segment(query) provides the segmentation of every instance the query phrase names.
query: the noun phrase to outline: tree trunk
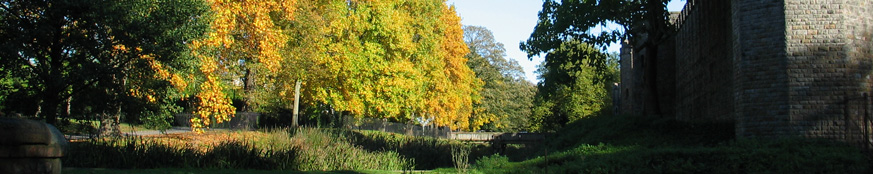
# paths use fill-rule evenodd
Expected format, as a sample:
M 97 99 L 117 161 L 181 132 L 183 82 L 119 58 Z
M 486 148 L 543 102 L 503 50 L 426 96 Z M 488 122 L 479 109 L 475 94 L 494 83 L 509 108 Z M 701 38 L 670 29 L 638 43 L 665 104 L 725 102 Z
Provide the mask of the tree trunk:
M 42 115 L 44 116 L 46 123 L 54 125 L 57 123 L 58 112 L 57 107 L 60 105 L 61 101 L 57 96 L 58 95 L 51 95 L 45 94 L 48 96 L 45 96 L 40 107 L 38 112 Z
M 99 130 L 99 134 L 101 137 L 110 136 L 121 136 L 120 125 L 121 108 L 122 104 L 120 98 L 122 89 L 125 82 L 125 78 L 118 78 L 119 74 L 113 74 L 109 76 L 111 84 L 104 89 L 106 94 L 111 96 L 108 104 L 108 108 L 104 110 L 100 120 L 101 125 Z
M 253 97 L 252 94 L 255 88 L 255 78 L 256 70 L 252 68 L 246 68 L 244 76 L 243 87 L 244 92 L 244 96 L 245 96 L 242 102 L 242 106 L 241 111 L 246 112 L 250 112 L 252 109 L 249 102 L 251 101 Z
M 45 87 L 42 94 L 42 101 L 38 111 L 37 112 L 42 115 L 45 119 L 46 123 L 54 125 L 57 123 L 58 115 L 59 108 L 64 99 L 61 95 L 61 91 L 65 91 L 62 83 L 63 79 L 55 79 L 58 78 L 63 78 L 57 72 L 52 72 L 52 74 L 58 74 L 57 76 L 53 77 L 47 77 L 50 79 L 43 79 L 44 81 Z
M 301 82 L 299 79 L 296 82 L 295 87 L 294 102 L 292 124 L 293 127 L 297 127 L 298 126 L 299 110 L 300 90 Z
M 99 134 L 100 137 L 116 137 L 121 135 L 120 129 L 117 117 L 118 114 L 112 114 L 106 113 L 104 112 L 101 116 Z
M 659 0 L 648 0 L 646 5 L 648 22 L 648 24 L 652 27 L 647 30 L 648 37 L 646 44 L 646 51 L 644 59 L 644 68 L 645 72 L 644 79 L 645 87 L 648 94 L 645 96 L 644 105 L 644 114 L 649 115 L 659 116 L 663 114 L 661 110 L 659 99 L 661 94 L 659 92 L 657 82 L 657 69 L 659 57 L 658 56 L 658 47 L 667 29 L 665 13 L 665 5 Z
M 63 107 L 64 105 L 63 109 L 64 109 L 63 113 L 61 113 L 63 117 L 69 118 L 69 117 L 71 114 L 71 104 L 72 96 L 69 96 L 64 100 Z

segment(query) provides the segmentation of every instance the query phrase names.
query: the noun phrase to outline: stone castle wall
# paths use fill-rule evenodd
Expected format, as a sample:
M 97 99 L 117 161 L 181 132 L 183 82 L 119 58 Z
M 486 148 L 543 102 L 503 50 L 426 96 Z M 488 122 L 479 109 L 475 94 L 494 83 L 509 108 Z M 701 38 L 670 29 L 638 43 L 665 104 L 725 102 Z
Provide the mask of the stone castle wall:
M 634 59 L 634 52 L 629 43 L 622 43 L 622 47 L 620 51 L 620 74 L 621 78 L 620 91 L 620 97 L 619 114 L 629 114 L 642 113 L 642 85 L 641 81 L 642 73 L 642 66 L 641 62 Z
M 781 1 L 735 0 L 732 5 L 732 15 L 736 22 L 733 26 L 735 41 L 738 43 L 733 44 L 738 51 L 734 57 L 736 70 L 734 79 L 736 87 L 735 91 L 736 107 L 735 115 L 736 123 L 736 134 L 741 137 L 758 136 L 773 136 L 787 134 L 791 132 L 787 124 L 789 120 L 788 92 L 784 89 L 788 88 L 787 60 L 785 58 L 785 9 Z
M 676 93 L 675 115 L 677 119 L 695 122 L 728 122 L 733 121 L 734 102 L 733 91 L 734 86 L 733 73 L 733 64 L 731 44 L 731 15 L 730 0 L 710 0 L 706 1 L 690 1 L 686 6 L 687 11 L 683 12 L 684 19 L 675 37 L 675 49 L 676 57 L 674 62 L 676 71 L 675 80 L 677 85 L 674 86 Z
M 673 42 L 660 46 L 662 48 L 675 46 L 675 56 L 659 59 L 658 76 L 658 90 L 673 88 L 672 92 L 665 93 L 664 102 L 674 102 L 672 110 L 665 113 L 683 121 L 698 122 L 734 122 L 737 137 L 790 137 L 795 136 L 836 139 L 852 142 L 870 141 L 873 130 L 873 116 L 873 100 L 861 96 L 871 92 L 873 65 L 873 4 L 868 0 L 691 0 L 679 20 L 680 26 Z M 630 86 L 622 85 L 622 92 L 640 96 L 646 96 L 640 85 L 642 68 L 634 66 L 633 71 L 625 72 L 625 62 L 639 61 L 622 56 L 622 82 L 635 82 Z M 636 50 L 629 55 L 638 54 L 643 50 Z M 666 60 L 674 64 L 662 64 Z M 661 80 L 669 77 L 676 80 Z M 673 71 L 662 71 L 670 67 Z M 626 79 L 625 75 L 635 75 Z M 640 105 L 635 103 L 621 105 Z
M 842 128 L 846 122 L 846 99 L 861 94 L 856 92 L 858 85 L 853 83 L 856 79 L 848 73 L 849 58 L 846 51 L 847 43 L 845 35 L 841 34 L 847 30 L 846 19 L 842 16 L 849 11 L 839 9 L 846 6 L 845 2 L 836 1 L 825 4 L 808 0 L 786 0 L 784 5 L 786 10 L 785 16 L 786 53 L 787 64 L 789 103 L 789 124 L 793 129 L 789 135 L 818 137 L 835 138 L 842 136 L 847 132 Z
M 873 116 L 873 107 L 869 98 L 858 98 L 858 93 L 865 93 L 869 96 L 871 95 L 873 83 L 871 76 L 873 73 L 873 2 L 866 0 L 849 0 L 842 6 L 838 6 L 839 9 L 845 8 L 845 13 L 842 17 L 844 21 L 845 32 L 840 34 L 845 35 L 845 44 L 844 48 L 847 56 L 847 76 L 854 87 L 849 89 L 850 96 L 847 96 L 847 121 L 844 126 L 846 140 L 852 142 L 857 142 L 862 146 L 869 148 L 873 148 L 870 143 L 872 132 L 871 116 Z

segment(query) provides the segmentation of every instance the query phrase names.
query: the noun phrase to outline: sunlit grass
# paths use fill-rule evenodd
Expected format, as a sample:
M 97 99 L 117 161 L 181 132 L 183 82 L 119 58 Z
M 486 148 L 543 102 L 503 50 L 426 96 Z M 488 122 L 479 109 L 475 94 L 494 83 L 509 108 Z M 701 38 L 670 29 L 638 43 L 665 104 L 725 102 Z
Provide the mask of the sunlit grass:
M 231 169 L 290 170 L 307 171 L 375 170 L 410 170 L 414 168 L 415 161 L 394 151 L 386 150 L 372 150 L 366 149 L 350 140 L 351 135 L 345 135 L 315 128 L 301 128 L 299 129 L 280 129 L 264 131 L 215 131 L 204 134 L 176 134 L 138 137 L 108 138 L 72 143 L 70 151 L 64 159 L 64 166 L 91 168 L 174 168 Z

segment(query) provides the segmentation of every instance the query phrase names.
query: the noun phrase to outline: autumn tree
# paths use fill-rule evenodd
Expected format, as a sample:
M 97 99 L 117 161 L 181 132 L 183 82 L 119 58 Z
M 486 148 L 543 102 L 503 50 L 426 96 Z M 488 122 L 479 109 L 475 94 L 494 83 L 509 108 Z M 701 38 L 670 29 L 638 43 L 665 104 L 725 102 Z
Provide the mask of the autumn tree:
M 610 44 L 629 38 L 634 43 L 638 43 L 637 39 L 648 38 L 638 42 L 644 43 L 644 47 L 653 48 L 665 40 L 674 30 L 672 25 L 668 23 L 666 5 L 670 0 L 611 1 L 589 0 L 563 0 L 559 2 L 554 0 L 545 0 L 539 15 L 539 19 L 536 27 L 528 40 L 521 43 L 520 48 L 528 53 L 528 57 L 542 54 L 546 54 L 560 47 L 566 42 L 575 40 L 586 43 L 603 50 Z M 644 89 L 653 97 L 647 97 L 645 102 L 647 114 L 659 115 L 658 96 L 655 79 L 657 75 L 656 64 L 659 59 L 657 49 L 648 49 L 644 54 Z M 620 29 L 608 31 L 595 32 L 594 28 L 610 24 L 619 25 Z M 602 65 L 606 63 L 606 59 L 593 60 L 593 63 Z M 596 69 L 595 73 L 603 75 L 607 69 Z
M 493 118 L 493 121 L 485 124 L 483 129 L 499 131 L 520 131 L 527 128 L 531 111 L 533 96 L 536 89 L 534 85 L 524 79 L 524 71 L 517 61 L 511 60 L 507 60 L 505 50 L 503 44 L 495 41 L 491 32 L 486 28 L 479 26 L 463 26 L 465 41 L 469 48 L 470 53 L 465 56 L 468 60 L 467 64 L 475 73 L 477 78 L 485 83 L 479 92 L 482 101 L 474 105 L 478 110 L 473 114 Z
M 203 64 L 201 70 L 205 75 L 199 96 L 202 111 L 196 121 L 206 125 L 207 121 L 228 119 L 222 115 L 232 115 L 234 109 L 230 105 L 229 96 L 240 95 L 246 105 L 237 105 L 260 111 L 279 111 L 287 109 L 292 102 L 295 82 L 301 82 L 303 103 L 310 106 L 326 106 L 330 109 L 360 117 L 372 117 L 404 122 L 416 117 L 434 117 L 438 125 L 469 129 L 472 122 L 484 122 L 470 118 L 479 83 L 465 63 L 466 46 L 463 42 L 459 19 L 452 9 L 439 0 L 416 1 L 404 0 L 347 1 L 339 0 L 317 0 L 302 2 L 232 2 L 217 1 L 211 2 L 216 19 L 208 39 L 192 43 Z M 236 89 L 231 83 L 236 78 L 239 83 L 242 89 Z
M 371 1 L 351 1 L 325 0 L 304 2 L 310 6 L 302 6 L 293 20 L 289 21 L 287 30 L 293 41 L 289 42 L 289 54 L 295 65 L 301 67 L 294 71 L 301 75 L 289 75 L 305 79 L 302 92 L 309 106 L 324 104 L 331 109 L 361 117 L 383 118 L 388 120 L 406 122 L 415 117 L 435 118 L 437 125 L 468 129 L 477 83 L 473 74 L 465 64 L 466 47 L 462 41 L 459 20 L 453 10 L 439 0 L 416 1 L 393 0 Z
M 275 76 L 282 68 L 281 64 L 286 57 L 282 51 L 288 39 L 283 30 L 275 22 L 292 19 L 296 1 L 281 1 L 277 0 L 265 1 L 207 0 L 211 8 L 214 19 L 210 24 L 210 30 L 206 39 L 196 41 L 191 43 L 194 53 L 200 60 L 200 71 L 203 81 L 196 96 L 198 102 L 195 115 L 191 120 L 193 129 L 198 130 L 202 127 L 207 127 L 214 122 L 218 123 L 229 120 L 235 113 L 236 109 L 230 99 L 231 94 L 240 94 L 241 100 L 240 106 L 243 111 L 251 111 L 253 106 L 249 102 L 255 100 L 259 94 L 265 90 L 275 90 L 275 86 L 280 79 Z
M 99 1 L 84 1 L 2 0 L 0 5 L 0 65 L 4 81 L 17 81 L 20 85 L 9 85 L 3 90 L 36 98 L 32 103 L 40 106 L 34 111 L 49 123 L 56 123 L 61 110 L 67 109 L 72 96 L 82 97 L 81 101 L 96 100 L 107 101 L 94 106 L 103 106 L 99 112 L 115 115 L 116 121 L 124 111 L 121 107 L 127 99 L 138 99 L 147 103 L 158 104 L 167 96 L 155 91 L 142 91 L 140 87 L 155 88 L 167 87 L 161 84 L 147 85 L 143 81 L 151 83 L 171 83 L 173 76 L 162 76 L 164 72 L 185 71 L 191 64 L 191 57 L 184 55 L 188 47 L 184 44 L 200 37 L 205 28 L 203 16 L 206 10 L 201 1 L 191 0 L 153 0 L 131 1 L 121 0 Z M 4 104 L 17 101 L 5 100 Z
M 448 7 L 442 6 L 439 25 L 442 30 L 438 30 L 441 35 L 441 54 L 439 55 L 445 63 L 445 68 L 444 73 L 448 76 L 441 82 L 437 82 L 431 89 L 441 92 L 435 95 L 431 95 L 431 100 L 435 100 L 437 104 L 426 105 L 427 109 L 431 109 L 430 113 L 437 115 L 435 121 L 439 125 L 446 125 L 452 128 L 461 128 L 469 130 L 475 130 L 486 123 L 492 121 L 492 118 L 474 117 L 471 115 L 473 111 L 473 103 L 480 101 L 478 91 L 482 84 L 480 80 L 475 78 L 473 71 L 466 65 L 467 59 L 464 57 L 469 51 L 466 45 L 463 41 L 463 31 L 460 24 L 460 18 L 455 11 L 454 6 Z

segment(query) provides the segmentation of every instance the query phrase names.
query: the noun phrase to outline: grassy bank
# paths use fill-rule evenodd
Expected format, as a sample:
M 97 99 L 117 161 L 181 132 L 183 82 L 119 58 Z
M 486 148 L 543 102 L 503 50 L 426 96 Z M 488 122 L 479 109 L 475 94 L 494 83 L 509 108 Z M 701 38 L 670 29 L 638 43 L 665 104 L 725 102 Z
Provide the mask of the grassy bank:
M 566 129 L 559 131 L 558 136 L 553 138 L 549 148 L 552 153 L 541 157 L 520 162 L 510 162 L 508 158 L 498 155 L 479 158 L 474 166 L 476 173 L 870 173 L 870 164 L 868 158 L 859 150 L 842 143 L 823 140 L 792 138 L 774 140 L 752 139 L 734 139 L 731 124 L 690 125 L 665 119 L 626 116 L 602 116 L 590 118 L 568 125 Z
M 71 143 L 70 149 L 63 162 L 65 167 L 88 168 L 111 168 L 134 169 L 167 168 L 230 169 L 290 170 L 305 171 L 362 170 L 401 170 L 414 168 L 414 160 L 402 156 L 395 152 L 387 151 L 370 151 L 351 143 L 346 138 L 334 136 L 328 132 L 312 128 L 302 128 L 294 130 L 277 130 L 261 132 L 249 131 L 233 132 L 235 131 L 213 132 L 202 135 L 189 134 L 168 136 L 107 139 Z
M 184 134 L 92 140 L 72 143 L 69 152 L 63 160 L 64 167 L 83 168 L 145 169 L 165 168 L 228 169 L 286 170 L 301 171 L 364 171 L 368 170 L 397 171 L 454 166 L 451 152 L 453 148 L 469 147 L 469 154 L 472 159 L 491 154 L 491 149 L 485 145 L 466 145 L 456 142 L 431 138 L 414 137 L 374 131 L 356 131 L 340 129 L 299 128 L 301 129 L 282 129 L 266 131 L 213 131 L 202 135 Z

